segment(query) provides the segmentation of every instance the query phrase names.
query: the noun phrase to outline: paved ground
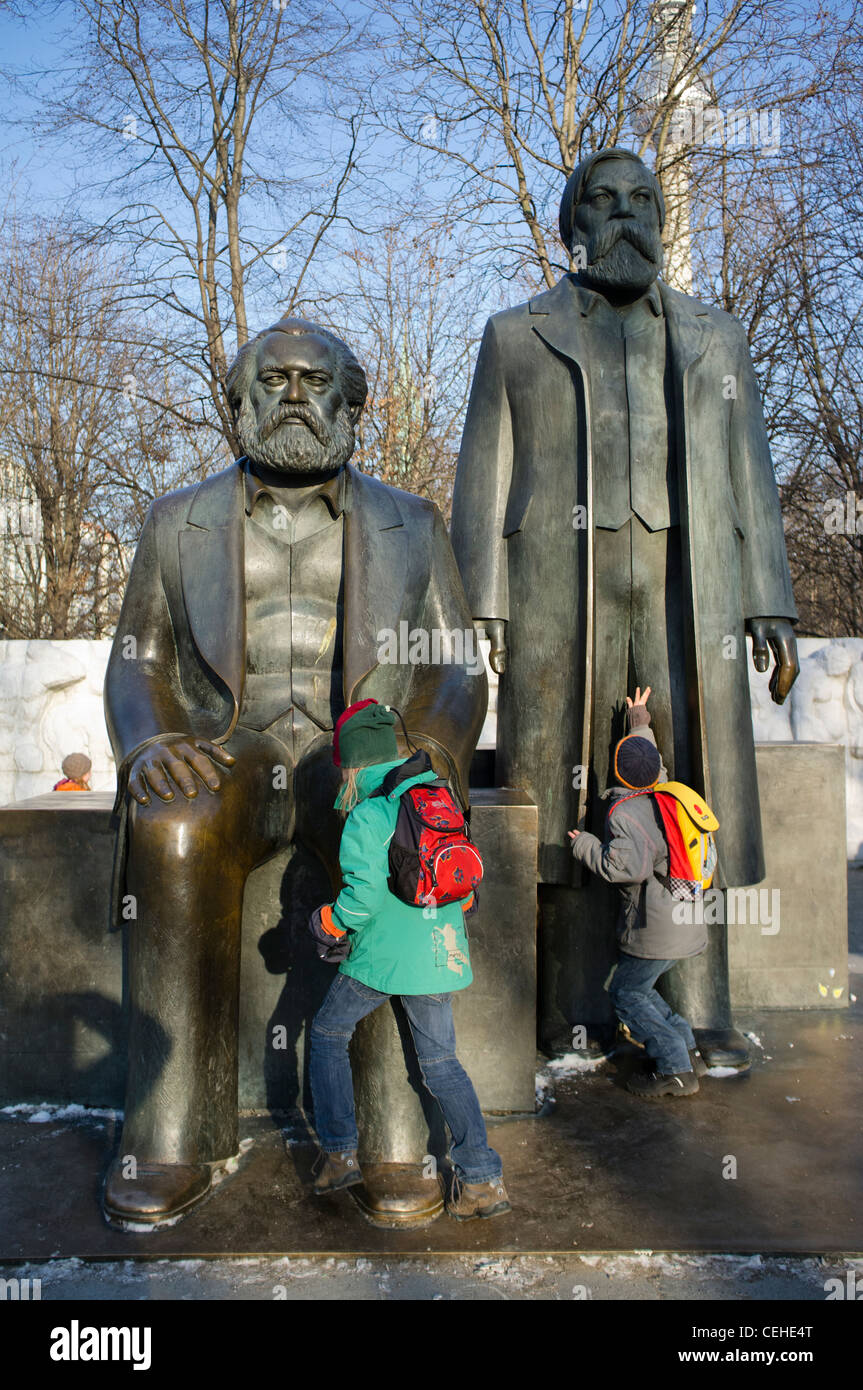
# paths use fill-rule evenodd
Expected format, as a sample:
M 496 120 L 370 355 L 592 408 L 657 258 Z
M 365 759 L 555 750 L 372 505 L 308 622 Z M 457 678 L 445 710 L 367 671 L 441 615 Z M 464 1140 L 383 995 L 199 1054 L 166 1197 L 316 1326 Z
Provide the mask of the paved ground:
M 491 1121 L 492 1141 L 504 1158 L 514 1212 L 506 1217 L 460 1225 L 444 1216 L 421 1232 L 384 1232 L 364 1223 L 348 1193 L 316 1201 L 307 1188 L 313 1149 L 298 1133 L 286 1153 L 279 1127 L 270 1115 L 246 1116 L 243 1131 L 250 1143 L 238 1168 L 187 1220 L 164 1232 L 138 1235 L 110 1231 L 99 1215 L 100 1182 L 116 1142 L 117 1122 L 111 1115 L 71 1115 L 49 1108 L 0 1115 L 1 1276 L 42 1277 L 42 1297 L 308 1299 L 826 1298 L 825 1282 L 857 1268 L 848 1261 L 863 1252 L 861 1109 L 863 1075 L 863 871 L 849 875 L 853 1002 L 848 1010 L 753 1014 L 736 1020 L 753 1038 L 754 1064 L 748 1076 L 707 1077 L 698 1097 L 659 1105 L 640 1103 L 622 1088 L 634 1056 L 623 1054 L 586 1073 L 546 1065 L 539 1079 L 548 1101 L 537 1117 Z
M 80 1256 L 178 1256 L 297 1254 L 597 1253 L 648 1250 L 682 1253 L 849 1254 L 863 1252 L 859 1118 L 863 1096 L 863 1005 L 858 1001 L 848 1010 L 765 1014 L 739 1020 L 752 1036 L 756 1061 L 745 1076 L 706 1077 L 699 1096 L 650 1106 L 622 1089 L 635 1055 L 612 1059 L 591 1072 L 564 1076 L 548 1068 L 541 1084 L 554 1090 L 554 1101 L 537 1117 L 490 1121 L 491 1141 L 503 1156 L 514 1212 L 492 1221 L 458 1224 L 443 1216 L 423 1231 L 383 1232 L 362 1220 L 349 1193 L 315 1200 L 307 1188 L 314 1146 L 297 1141 L 286 1154 L 280 1130 L 270 1115 L 245 1116 L 242 1133 L 251 1142 L 235 1173 L 180 1225 L 157 1233 L 127 1234 L 107 1228 L 97 1204 L 101 1178 L 115 1146 L 117 1122 L 89 1114 L 75 1121 L 49 1109 L 6 1114 L 0 1122 L 0 1179 L 4 1190 L 0 1258 L 19 1260 Z
M 863 1293 L 863 1261 L 808 1258 L 640 1255 L 607 1256 L 505 1256 L 400 1258 L 366 1257 L 276 1258 L 83 1262 L 76 1259 L 0 1268 L 0 1276 L 42 1280 L 39 1291 L 42 1301 L 76 1300 L 377 1301 L 617 1301 L 720 1300 L 734 1302 L 745 1299 L 822 1302 L 838 1287 L 827 1282 L 838 1279 L 843 1291 L 858 1280 Z

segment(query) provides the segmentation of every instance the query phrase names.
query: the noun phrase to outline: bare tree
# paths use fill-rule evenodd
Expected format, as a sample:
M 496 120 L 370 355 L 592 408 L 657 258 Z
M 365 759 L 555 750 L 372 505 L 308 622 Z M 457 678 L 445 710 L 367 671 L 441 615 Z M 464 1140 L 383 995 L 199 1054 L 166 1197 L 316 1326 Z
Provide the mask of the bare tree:
M 136 320 L 121 307 L 117 266 L 95 249 L 83 247 L 60 225 L 22 225 L 9 219 L 4 227 L 0 305 L 0 633 L 6 637 L 100 636 L 111 630 L 124 584 L 129 541 L 137 534 L 140 515 L 153 494 L 201 472 L 202 461 L 188 445 L 183 403 L 172 409 L 163 403 L 175 391 Z
M 363 362 L 369 382 L 369 399 L 360 423 L 355 463 L 388 483 L 432 498 L 448 516 L 462 419 L 470 386 L 470 355 L 476 339 L 477 296 L 459 275 L 459 256 L 451 225 L 435 223 L 417 211 L 375 236 L 357 240 L 346 254 L 347 274 L 341 275 L 347 286 L 339 297 L 344 321 L 338 326 Z
M 858 12 L 831 14 L 816 13 L 800 48 L 799 67 L 808 71 L 812 93 L 783 114 L 780 147 L 748 161 L 717 157 L 714 189 L 702 188 L 700 214 L 704 231 L 693 239 L 697 282 L 704 298 L 713 298 L 745 324 L 760 381 L 786 525 L 788 550 L 803 636 L 863 635 L 863 515 L 856 517 L 857 497 L 863 498 L 863 348 L 863 237 L 860 232 L 863 208 L 858 179 L 863 88 L 863 25 Z
M 90 190 L 115 204 L 119 188 L 129 196 L 121 209 L 111 211 L 101 231 L 129 257 L 129 294 L 161 320 L 164 335 L 177 363 L 197 379 L 205 424 L 216 424 L 231 450 L 237 451 L 223 383 L 233 348 L 246 341 L 255 296 L 267 293 L 269 314 L 274 297 L 289 309 L 299 296 L 328 229 L 332 226 L 356 161 L 357 121 L 353 114 L 342 115 L 330 99 L 328 84 L 362 36 L 334 6 L 310 0 L 73 0 L 87 36 L 75 58 L 80 78 L 74 89 L 57 91 L 57 74 L 46 74 L 44 126 L 55 134 L 82 142 L 94 167 L 110 170 L 108 181 Z
M 552 285 L 569 264 L 556 234 L 557 207 L 564 182 L 582 156 L 604 146 L 624 144 L 644 154 L 654 151 L 658 173 L 669 188 L 669 236 L 675 227 L 676 169 L 688 156 L 676 125 L 682 97 L 697 86 L 706 100 L 732 102 L 746 75 L 749 98 L 790 105 L 806 80 L 794 71 L 793 31 L 806 21 L 801 7 L 768 0 L 709 0 L 696 8 L 692 0 L 548 0 L 389 0 L 385 7 L 399 38 L 399 78 L 383 78 L 390 97 L 381 104 L 386 124 L 420 153 L 428 180 L 446 178 L 449 205 L 459 199 L 463 224 L 475 234 L 473 244 L 479 261 L 492 260 L 499 275 L 530 285 Z M 770 55 L 770 78 L 753 79 L 766 47 Z M 712 178 L 709 158 L 689 173 L 698 181 Z
M 480 297 L 487 312 L 554 281 L 570 265 L 555 230 L 562 183 L 585 152 L 617 142 L 652 159 L 666 193 L 671 279 L 679 247 L 695 292 L 741 318 L 750 334 L 785 508 L 791 556 L 807 630 L 860 631 L 857 532 L 824 547 L 824 506 L 840 493 L 859 490 L 860 203 L 853 172 L 860 159 L 860 14 L 787 0 L 426 0 L 374 0 L 365 12 L 381 61 L 372 95 L 365 94 L 365 37 L 355 17 L 311 0 L 71 0 L 86 29 L 78 88 L 45 100 L 46 124 L 61 137 L 75 136 L 104 178 L 101 222 L 90 233 L 126 259 L 116 302 L 142 307 L 148 334 L 164 341 L 164 363 L 148 355 L 135 406 L 125 400 L 125 425 L 137 441 L 130 454 L 118 449 L 115 467 L 131 528 L 163 476 L 202 474 L 236 450 L 222 384 L 233 346 L 280 308 L 309 308 L 358 347 L 373 384 L 356 460 L 389 481 L 434 496 L 446 509 Z M 377 182 L 358 183 L 358 114 L 369 106 L 376 116 Z M 355 87 L 350 102 L 336 97 L 334 81 Z M 695 128 L 705 106 L 720 122 Z M 376 227 L 379 207 L 387 207 L 388 228 Z
M 863 636 L 863 265 L 863 249 L 859 233 L 861 202 L 856 176 L 859 165 L 852 158 L 837 175 L 830 204 L 818 207 L 806 173 L 801 172 L 794 200 L 786 197 L 776 211 L 776 227 L 788 251 L 771 280 L 780 289 L 764 320 L 765 335 L 780 363 L 771 362 L 771 395 L 775 402 L 773 426 L 776 442 L 789 551 L 803 633 L 822 636 Z M 849 132 L 849 151 L 855 136 Z
M 790 556 L 801 610 L 801 632 L 863 632 L 862 537 L 846 526 L 827 544 L 824 522 L 839 496 L 858 496 L 861 485 L 861 211 L 858 181 L 863 80 L 859 10 L 804 7 L 793 0 L 739 0 L 695 5 L 692 0 L 517 0 L 390 0 L 387 9 L 398 35 L 400 68 L 382 108 L 384 122 L 415 152 L 428 187 L 440 187 L 448 207 L 459 206 L 459 234 L 473 269 L 506 286 L 505 299 L 551 285 L 570 265 L 556 235 L 557 206 L 565 178 L 586 152 L 616 143 L 635 150 L 653 163 L 666 196 L 666 278 L 739 316 L 747 329 L 761 385 L 786 520 Z

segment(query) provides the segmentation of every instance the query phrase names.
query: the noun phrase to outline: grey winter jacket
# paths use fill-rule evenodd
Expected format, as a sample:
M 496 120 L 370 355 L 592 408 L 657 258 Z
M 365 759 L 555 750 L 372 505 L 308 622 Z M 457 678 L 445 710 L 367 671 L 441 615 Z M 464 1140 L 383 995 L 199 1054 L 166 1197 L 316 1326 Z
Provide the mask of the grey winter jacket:
M 622 903 L 618 931 L 619 948 L 627 954 L 648 959 L 680 959 L 700 954 L 707 946 L 706 925 L 678 923 L 673 919 L 673 909 L 692 905 L 678 903 L 655 875 L 668 873 L 668 853 L 659 811 L 653 798 L 645 794 L 635 796 L 629 788 L 614 787 L 606 794 L 611 810 L 606 822 L 604 841 L 585 831 L 573 841 L 573 855 L 593 872 L 620 889 Z M 655 739 L 649 724 L 649 713 L 641 706 L 635 706 L 629 723 L 632 731 L 654 743 Z M 660 782 L 668 780 L 664 764 L 660 773 Z

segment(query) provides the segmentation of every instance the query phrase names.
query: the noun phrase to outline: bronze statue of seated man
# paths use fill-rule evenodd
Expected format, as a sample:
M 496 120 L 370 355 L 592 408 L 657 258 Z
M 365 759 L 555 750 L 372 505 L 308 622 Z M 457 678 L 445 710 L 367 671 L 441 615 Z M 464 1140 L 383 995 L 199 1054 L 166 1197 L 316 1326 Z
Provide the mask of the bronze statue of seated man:
M 427 664 L 386 663 L 380 635 L 405 623 L 428 632 L 473 630 L 442 516 L 432 502 L 385 485 L 349 464 L 367 389 L 364 372 L 347 345 L 323 327 L 288 316 L 241 348 L 228 374 L 228 392 L 243 457 L 224 471 L 153 502 L 137 547 L 105 681 L 106 716 L 119 770 L 117 810 L 121 817 L 115 883 L 127 910 L 130 1029 L 125 1123 L 119 1153 L 106 1178 L 103 1210 L 113 1223 L 157 1225 L 179 1218 L 208 1193 L 214 1172 L 238 1153 L 237 1084 L 241 917 L 244 885 L 251 871 L 297 837 L 321 856 L 337 892 L 339 821 L 332 807 L 339 778 L 332 760 L 332 728 L 346 705 L 369 695 L 402 711 L 409 732 L 466 803 L 468 765 L 486 709 L 487 680 L 463 659 Z

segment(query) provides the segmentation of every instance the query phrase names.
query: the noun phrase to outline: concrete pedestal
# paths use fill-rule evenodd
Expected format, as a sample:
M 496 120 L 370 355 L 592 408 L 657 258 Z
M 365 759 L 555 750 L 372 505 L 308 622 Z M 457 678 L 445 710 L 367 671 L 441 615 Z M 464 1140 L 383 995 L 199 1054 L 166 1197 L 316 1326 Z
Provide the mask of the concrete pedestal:
M 728 934 L 731 997 L 734 1008 L 845 1008 L 848 1004 L 848 915 L 845 821 L 845 750 L 840 745 L 775 742 L 756 746 L 767 876 L 759 887 L 759 916 L 763 905 L 772 921 L 729 923 Z
M 107 931 L 113 840 L 108 793 L 52 794 L 0 808 L 0 1104 L 45 1100 L 122 1107 L 125 1079 L 122 934 Z M 487 866 L 480 911 L 469 923 L 474 985 L 453 998 L 459 1054 L 476 1087 L 483 1108 L 496 1113 L 534 1110 L 536 964 L 535 959 L 536 808 L 519 793 L 495 789 L 476 792 L 471 827 Z M 310 909 L 331 896 L 319 861 L 299 847 L 279 854 L 249 876 L 244 902 L 240 1034 L 239 1092 L 241 1109 L 270 1108 L 287 1111 L 310 1105 L 305 1083 L 308 1027 L 333 977 L 334 968 L 318 961 L 306 925 Z M 414 1108 L 404 1125 L 406 1133 L 422 1121 L 418 1098 L 404 1079 L 407 1068 L 391 1009 L 358 1028 L 357 1045 L 380 1059 L 380 1075 L 397 1076 L 399 1085 L 386 1102 Z M 375 1072 L 358 1098 L 358 1117 L 371 1125 L 367 1102 L 378 1083 Z

